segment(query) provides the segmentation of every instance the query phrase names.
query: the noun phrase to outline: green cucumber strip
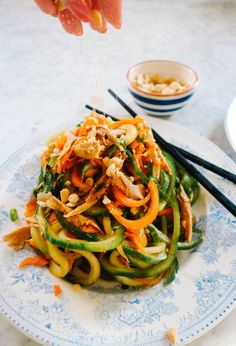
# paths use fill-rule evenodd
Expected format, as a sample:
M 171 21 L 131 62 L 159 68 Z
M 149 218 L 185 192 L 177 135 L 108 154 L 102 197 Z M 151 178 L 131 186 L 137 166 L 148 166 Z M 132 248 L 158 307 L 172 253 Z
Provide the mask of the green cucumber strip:
M 115 280 L 124 285 L 126 285 L 132 287 L 139 287 L 144 286 L 143 283 L 140 282 L 134 279 L 123 276 L 119 276 L 117 275 L 113 277 L 115 278 Z
M 171 170 L 172 174 L 173 175 L 169 175 L 169 185 L 165 195 L 165 201 L 161 201 L 163 202 L 159 205 L 159 211 L 162 211 L 166 206 L 168 202 L 172 195 L 174 195 L 174 191 L 176 180 L 176 168 L 174 160 L 171 156 L 171 155 L 166 152 L 163 149 L 162 152 Z
M 48 249 L 47 244 L 40 231 L 38 227 L 31 226 L 31 236 L 35 243 L 37 247 L 42 253 L 47 254 L 48 254 Z
M 93 207 L 92 207 L 84 212 L 85 215 L 93 217 L 102 216 L 109 216 L 110 214 L 107 209 L 106 209 L 102 207 L 95 206 Z
M 163 285 L 168 285 L 172 282 L 173 282 L 179 269 L 178 261 L 176 257 L 172 264 L 170 268 L 168 276 L 164 279 L 163 283 L 165 284 Z
M 88 261 L 90 269 L 89 273 L 87 273 L 83 272 L 80 268 L 75 265 L 77 264 L 74 265 L 72 270 L 70 274 L 71 275 L 73 276 L 74 283 L 78 283 L 84 286 L 88 286 L 93 284 L 94 283 L 99 279 L 100 275 L 100 264 L 96 256 L 92 253 L 88 251 L 81 251 L 77 250 L 76 252 L 82 255 Z
M 157 243 L 161 241 L 167 243 L 171 242 L 170 241 L 168 237 L 154 226 L 153 224 L 150 224 L 147 228 L 149 231 L 152 237 L 154 243 Z
M 150 262 L 141 260 L 141 259 L 133 257 L 134 256 L 128 255 L 127 255 L 129 262 L 134 266 L 138 268 L 147 269 L 151 268 L 154 264 Z M 166 259 L 167 257 L 166 253 L 163 253 L 154 257 L 156 257 L 156 264 Z
M 150 263 L 150 264 L 154 265 L 159 263 L 163 258 L 163 253 L 157 256 L 158 255 L 151 255 L 145 254 L 139 251 L 125 245 L 123 245 L 123 249 L 124 251 L 127 256 L 131 256 L 134 258 L 136 258 L 144 262 Z
M 164 194 L 166 194 L 169 186 L 170 180 L 170 178 L 168 174 L 163 170 L 161 170 L 160 179 L 160 186 L 163 193 Z
M 143 261 L 137 258 L 135 258 L 129 255 L 127 255 L 129 262 L 131 265 L 137 268 L 146 269 L 150 269 L 153 265 L 152 263 L 146 262 Z
M 126 153 L 129 159 L 130 160 L 133 167 L 134 171 L 136 174 L 136 175 L 140 177 L 142 181 L 146 184 L 148 184 L 149 180 L 149 178 L 144 174 L 143 173 L 138 167 L 135 162 L 135 159 L 133 155 L 130 150 L 126 149 Z
M 166 235 L 166 237 L 168 233 L 167 224 L 167 220 L 166 216 L 161 216 L 161 221 L 162 233 Z
M 97 234 L 91 233 L 87 233 L 82 231 L 77 227 L 71 223 L 66 220 L 66 219 L 61 212 L 57 211 L 56 212 L 56 217 L 58 221 L 61 225 L 63 227 L 67 230 L 71 232 L 80 238 L 84 240 L 93 241 L 97 241 L 100 239 Z
M 179 242 L 177 243 L 178 247 L 178 250 L 188 250 L 193 249 L 200 245 L 204 239 L 202 231 L 194 227 L 193 232 L 193 234 L 196 233 L 198 234 L 198 237 L 190 242 Z
M 55 245 L 59 247 L 74 250 L 82 250 L 94 252 L 103 252 L 109 250 L 115 249 L 120 245 L 123 240 L 124 232 L 124 228 L 121 226 L 117 227 L 112 236 L 103 240 L 95 242 L 82 240 L 75 240 L 70 238 L 66 236 L 62 239 L 58 237 L 58 235 L 54 232 L 50 226 L 47 221 L 42 207 L 38 207 L 36 215 L 37 220 L 41 231 L 44 235 L 46 240 Z

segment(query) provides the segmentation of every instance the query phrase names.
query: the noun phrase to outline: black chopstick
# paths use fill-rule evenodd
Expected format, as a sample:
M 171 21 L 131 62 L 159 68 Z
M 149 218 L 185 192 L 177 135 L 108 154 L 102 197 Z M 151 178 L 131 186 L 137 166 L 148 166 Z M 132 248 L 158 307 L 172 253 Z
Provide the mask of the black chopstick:
M 156 131 L 152 130 L 155 139 L 160 146 L 174 157 L 193 177 L 198 180 L 199 183 L 211 194 L 236 218 L 236 206 L 218 189 L 200 172 L 186 159 L 184 157 L 176 148 L 170 145 L 159 135 Z M 136 116 L 136 113 L 122 100 L 110 89 L 108 91 L 132 116 Z
M 212 163 L 197 156 L 186 150 L 175 145 L 169 143 L 169 145 L 170 145 L 180 152 L 184 157 L 193 162 L 199 165 L 216 174 L 236 184 L 236 174 L 234 174 Z
M 180 152 L 184 157 L 193 162 L 222 177 L 236 184 L 236 175 L 218 166 L 199 157 L 183 149 L 168 142 L 168 145 L 170 145 Z M 84 105 L 87 109 L 96 111 L 99 114 L 103 114 L 103 115 L 111 117 L 113 120 L 117 121 L 118 119 L 109 114 L 102 111 L 89 105 Z M 129 113 L 132 112 L 132 114 L 136 114 L 129 106 L 125 105 L 125 108 Z M 124 104 L 123 100 L 122 102 L 122 106 Z
M 86 108 L 92 111 L 94 111 L 98 114 L 101 114 L 107 117 L 109 117 L 113 119 L 111 120 L 117 121 L 118 119 L 111 115 L 107 113 L 105 113 L 105 112 L 98 109 L 87 104 L 86 103 L 85 108 Z

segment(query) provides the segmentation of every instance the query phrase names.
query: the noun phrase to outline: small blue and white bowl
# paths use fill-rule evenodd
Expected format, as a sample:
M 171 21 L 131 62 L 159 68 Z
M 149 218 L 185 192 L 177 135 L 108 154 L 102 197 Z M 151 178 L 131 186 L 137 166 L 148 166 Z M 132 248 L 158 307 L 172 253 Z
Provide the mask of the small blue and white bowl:
M 153 60 L 149 61 L 144 61 L 133 66 L 129 69 L 127 74 L 128 84 L 128 88 L 136 104 L 148 114 L 155 116 L 167 116 L 171 115 L 185 106 L 189 99 L 191 98 L 195 91 L 198 83 L 198 77 L 195 71 L 188 66 L 178 62 L 165 60 Z M 155 75 L 160 75 L 165 80 L 169 79 L 169 78 L 186 83 L 187 87 L 184 91 L 167 95 L 159 94 L 149 91 L 145 91 L 139 88 L 135 82 L 135 78 L 140 74 Z

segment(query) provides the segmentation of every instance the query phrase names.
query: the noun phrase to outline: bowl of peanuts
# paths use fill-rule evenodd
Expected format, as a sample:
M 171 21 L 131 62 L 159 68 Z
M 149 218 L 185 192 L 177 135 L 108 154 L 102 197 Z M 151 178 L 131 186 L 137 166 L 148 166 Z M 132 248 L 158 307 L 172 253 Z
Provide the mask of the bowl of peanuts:
M 148 114 L 154 116 L 168 116 L 183 108 L 195 92 L 198 82 L 198 77 L 195 71 L 190 67 L 184 64 L 178 62 L 167 60 L 151 60 L 139 63 L 133 66 L 129 69 L 127 74 L 128 88 L 133 98 L 134 102 Z

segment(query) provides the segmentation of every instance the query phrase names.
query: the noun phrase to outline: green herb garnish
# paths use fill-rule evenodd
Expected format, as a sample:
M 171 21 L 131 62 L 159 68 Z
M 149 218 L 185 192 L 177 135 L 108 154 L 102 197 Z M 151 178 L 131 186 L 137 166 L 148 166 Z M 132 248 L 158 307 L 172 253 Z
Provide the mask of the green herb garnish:
M 12 222 L 15 222 L 18 218 L 18 213 L 16 209 L 14 208 L 13 207 L 10 211 L 10 218 Z

